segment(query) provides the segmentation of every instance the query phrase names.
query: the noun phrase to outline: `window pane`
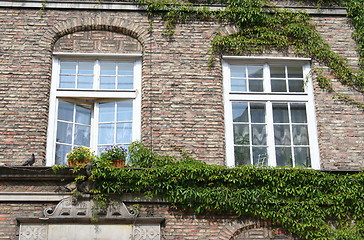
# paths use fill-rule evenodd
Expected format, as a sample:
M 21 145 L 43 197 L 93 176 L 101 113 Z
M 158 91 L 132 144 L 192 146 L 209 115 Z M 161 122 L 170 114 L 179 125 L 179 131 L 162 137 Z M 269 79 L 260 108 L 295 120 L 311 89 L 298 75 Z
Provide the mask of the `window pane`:
M 266 136 L 267 138 L 266 130 L 266 126 L 264 125 L 253 125 L 252 123 L 252 141 L 253 145 L 266 145 Z
M 249 91 L 252 92 L 263 92 L 263 80 L 249 80 Z
M 133 119 L 133 113 L 132 108 L 133 102 L 128 100 L 129 101 L 123 101 L 117 102 L 117 121 L 132 121 Z
M 268 165 L 268 161 L 267 148 L 265 147 L 253 147 L 253 164 L 256 165 Z
M 230 69 L 230 73 L 231 77 L 247 78 L 246 77 L 246 68 L 245 66 L 231 65 Z
M 57 144 L 56 145 L 55 160 L 55 164 L 58 164 L 63 165 L 67 164 L 67 153 L 71 152 L 72 148 L 73 147 L 65 145 Z
M 128 77 L 124 77 L 118 76 L 118 84 L 117 88 L 120 89 L 133 89 L 133 78 L 132 76 Z
M 237 91 L 246 92 L 247 90 L 247 88 L 246 79 L 231 79 L 231 91 Z
M 307 145 L 309 144 L 308 133 L 307 125 L 294 125 L 292 126 L 293 136 L 293 144 L 296 145 Z
M 271 91 L 274 92 L 287 92 L 286 85 L 286 81 L 284 80 L 271 80 Z
M 293 166 L 291 151 L 291 148 L 287 147 L 277 147 L 275 148 L 276 154 L 276 160 L 277 166 Z
M 265 104 L 257 103 L 252 103 L 250 104 L 251 118 L 251 122 L 254 123 L 265 123 Z
M 235 124 L 233 125 L 234 137 L 234 143 L 237 144 L 244 145 L 248 145 L 250 144 L 249 135 L 249 125 L 247 124 Z
M 57 125 L 57 133 L 56 142 L 72 144 L 72 132 L 73 124 L 61 122 L 58 122 Z
M 289 92 L 304 92 L 304 84 L 303 80 L 290 80 L 288 81 L 289 87 Z
M 78 76 L 77 88 L 90 89 L 94 88 L 93 87 L 93 76 Z
M 274 128 L 274 132 L 275 144 L 278 145 L 291 145 L 290 129 L 288 125 L 275 125 Z
M 79 125 L 75 125 L 75 138 L 74 143 L 75 145 L 79 145 L 89 147 L 90 145 L 90 127 L 88 126 Z
M 60 79 L 59 87 L 62 88 L 75 88 L 75 76 L 62 76 L 61 74 Z
M 100 77 L 100 89 L 115 89 L 116 77 Z
M 98 140 L 98 144 L 114 144 L 114 124 L 99 124 Z
M 285 78 L 285 67 L 283 66 L 271 66 L 270 68 L 270 72 L 271 78 Z
M 273 122 L 276 123 L 289 123 L 288 105 L 286 104 L 273 104 Z
M 296 147 L 294 148 L 295 162 L 295 166 L 311 167 L 310 153 L 310 149 L 307 147 Z
M 254 66 L 250 65 L 249 67 L 248 65 L 248 77 L 251 78 L 263 78 L 263 66 Z
M 77 105 L 76 108 L 76 123 L 80 123 L 90 125 L 91 123 L 91 110 L 87 108 Z
M 77 62 L 61 62 L 60 65 L 60 74 L 65 74 L 72 75 L 70 74 L 75 75 L 76 73 L 76 68 Z
M 93 75 L 94 62 L 79 62 L 79 65 L 78 74 L 85 75 Z
M 302 67 L 288 66 L 287 65 L 288 77 L 291 78 L 303 78 L 303 72 Z
M 291 106 L 291 114 L 292 122 L 295 123 L 307 123 L 306 108 L 304 103 L 302 104 L 297 103 L 299 104 L 292 103 Z
M 248 103 L 238 102 L 233 102 L 232 105 L 233 118 L 233 122 L 249 122 L 248 115 Z
M 115 120 L 115 102 L 110 102 L 112 103 L 100 103 L 99 106 L 99 122 L 114 122 Z
M 131 143 L 132 141 L 132 123 L 118 123 L 117 125 L 117 129 L 116 142 L 119 143 Z
M 118 63 L 118 75 L 133 75 L 133 71 L 134 65 L 133 63 Z
M 114 75 L 115 77 L 116 73 L 116 63 L 112 62 L 101 62 L 100 67 L 101 75 Z
M 234 148 L 235 164 L 237 166 L 246 165 L 251 164 L 250 159 L 250 148 L 248 147 L 235 146 Z
M 59 101 L 58 106 L 58 119 L 61 120 L 73 122 L 73 113 L 74 105 L 70 103 L 62 101 Z

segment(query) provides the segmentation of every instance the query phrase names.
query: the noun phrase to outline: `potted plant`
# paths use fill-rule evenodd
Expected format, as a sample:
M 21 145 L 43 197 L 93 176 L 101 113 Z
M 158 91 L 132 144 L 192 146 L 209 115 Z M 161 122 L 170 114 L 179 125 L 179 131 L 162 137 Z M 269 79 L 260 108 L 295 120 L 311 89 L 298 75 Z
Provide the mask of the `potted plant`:
M 101 153 L 100 156 L 101 160 L 103 160 L 110 161 L 110 162 L 113 166 L 122 168 L 126 166 L 125 165 L 127 154 L 127 149 L 121 146 L 114 145 L 106 147 Z
M 73 148 L 73 150 L 71 152 L 67 154 L 67 159 L 69 167 L 70 166 L 76 166 L 81 164 L 84 165 L 91 161 L 92 160 L 94 160 L 95 156 L 94 152 L 92 152 L 91 153 L 90 148 L 82 146 L 81 147 Z

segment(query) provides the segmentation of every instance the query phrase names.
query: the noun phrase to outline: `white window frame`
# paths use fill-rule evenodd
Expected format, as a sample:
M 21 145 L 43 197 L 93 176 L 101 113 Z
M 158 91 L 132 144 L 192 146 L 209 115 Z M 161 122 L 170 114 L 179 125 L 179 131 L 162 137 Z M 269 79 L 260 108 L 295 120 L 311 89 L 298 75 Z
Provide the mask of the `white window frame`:
M 133 99 L 133 105 L 132 137 L 132 141 L 140 140 L 141 132 L 141 77 L 142 67 L 141 54 L 111 54 L 85 53 L 81 54 L 73 53 L 53 53 L 52 72 L 52 78 L 50 94 L 49 112 L 47 138 L 46 161 L 46 166 L 51 166 L 55 164 L 56 136 L 58 102 L 60 98 L 71 98 L 75 99 L 80 98 L 91 98 L 95 100 L 99 100 L 103 99 L 114 100 Z M 100 60 L 114 61 L 116 62 L 121 61 L 134 62 L 134 74 L 133 89 L 122 90 L 116 89 L 99 89 L 96 84 L 98 75 L 94 77 L 94 83 L 95 89 L 59 89 L 60 63 L 61 60 L 72 60 L 70 61 L 87 60 L 96 61 L 96 68 L 98 68 Z M 91 115 L 91 143 L 90 141 L 91 150 L 97 152 L 97 132 L 96 119 L 98 119 L 97 110 Z M 99 103 L 95 102 L 95 108 L 97 108 Z
M 255 102 L 259 102 L 266 103 L 267 144 L 268 148 L 267 152 L 269 157 L 268 166 L 276 166 L 275 146 L 274 137 L 272 103 L 290 103 L 295 102 L 302 103 L 306 103 L 306 109 L 309 140 L 311 164 L 311 168 L 316 169 L 320 169 L 320 159 L 316 121 L 315 107 L 312 80 L 310 72 L 310 58 L 263 57 L 239 56 L 223 56 L 223 63 L 224 108 L 225 126 L 226 156 L 226 162 L 227 166 L 231 167 L 235 166 L 233 125 L 232 112 L 232 102 L 236 101 Z M 271 86 L 269 72 L 267 69 L 270 64 L 292 65 L 295 61 L 299 65 L 303 65 L 303 72 L 305 80 L 305 92 L 278 92 L 270 92 Z M 230 64 L 257 64 L 264 65 L 264 71 L 263 73 L 265 92 L 235 92 L 231 91 L 230 78 Z

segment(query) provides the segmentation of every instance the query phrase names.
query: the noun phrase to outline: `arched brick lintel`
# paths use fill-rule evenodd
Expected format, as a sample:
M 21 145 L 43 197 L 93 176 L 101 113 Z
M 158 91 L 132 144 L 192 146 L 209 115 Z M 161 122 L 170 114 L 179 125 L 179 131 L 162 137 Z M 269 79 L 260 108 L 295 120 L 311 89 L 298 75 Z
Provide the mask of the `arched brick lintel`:
M 271 224 L 269 221 L 251 220 L 244 220 L 242 221 L 233 221 L 229 224 L 226 225 L 220 232 L 217 239 L 220 240 L 234 240 L 236 236 L 240 234 L 241 232 L 246 230 L 265 226 L 269 226 Z
M 122 18 L 112 17 L 114 18 L 97 16 L 97 17 L 76 18 L 61 22 L 55 25 L 44 34 L 40 44 L 43 45 L 43 49 L 47 49 L 52 53 L 54 46 L 58 39 L 68 34 L 83 31 L 99 30 L 104 31 L 108 31 L 126 34 L 135 38 L 141 43 L 144 49 L 146 43 L 149 41 L 149 35 L 146 27 L 142 26 L 137 23 L 126 20 Z

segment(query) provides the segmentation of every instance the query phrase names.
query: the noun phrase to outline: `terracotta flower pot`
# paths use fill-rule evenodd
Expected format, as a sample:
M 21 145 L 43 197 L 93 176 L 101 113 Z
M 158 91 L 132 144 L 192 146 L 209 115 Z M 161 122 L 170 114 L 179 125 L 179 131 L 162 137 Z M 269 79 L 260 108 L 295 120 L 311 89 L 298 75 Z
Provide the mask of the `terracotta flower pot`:
M 91 160 L 87 159 L 80 162 L 81 161 L 78 161 L 74 162 L 70 160 L 66 160 L 68 161 L 68 165 L 71 167 L 74 167 L 80 164 L 85 165 Z
M 125 160 L 114 160 L 112 164 L 114 166 L 120 168 L 124 168 L 125 166 Z

